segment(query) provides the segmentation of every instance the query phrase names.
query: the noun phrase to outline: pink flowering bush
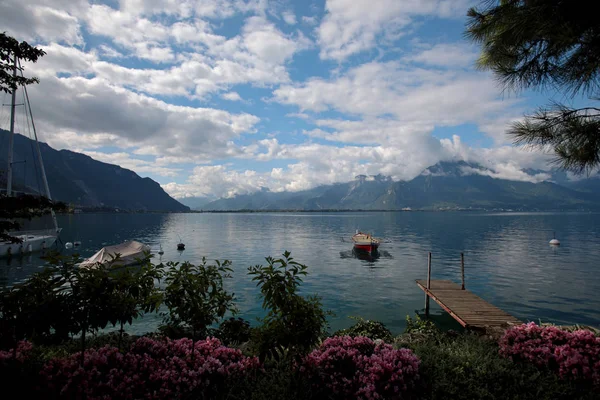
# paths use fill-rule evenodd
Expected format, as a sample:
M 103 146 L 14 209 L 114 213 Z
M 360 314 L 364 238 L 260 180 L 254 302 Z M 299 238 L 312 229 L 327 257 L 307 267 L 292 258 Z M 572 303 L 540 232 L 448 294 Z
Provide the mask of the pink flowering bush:
M 246 357 L 238 350 L 222 346 L 218 339 L 210 338 L 196 342 L 194 355 L 192 360 L 192 339 L 170 340 L 156 340 L 148 338 L 140 338 L 134 343 L 130 352 L 123 354 L 113 347 L 107 346 L 86 351 L 83 369 L 80 365 L 80 355 L 76 354 L 67 359 L 55 359 L 46 364 L 41 373 L 44 384 L 57 398 L 113 399 L 175 399 L 195 395 L 201 398 L 222 389 L 229 378 L 238 379 L 260 367 L 258 359 Z
M 500 340 L 500 354 L 509 357 L 515 361 L 528 361 L 540 367 L 546 367 L 558 373 L 561 378 L 580 380 L 589 380 L 600 386 L 600 337 L 595 336 L 593 332 L 586 330 L 580 330 L 569 332 L 552 326 L 542 327 L 532 322 L 508 329 Z
M 0 351 L 0 363 L 4 364 L 11 361 L 15 360 L 15 355 L 16 355 L 16 361 L 22 363 L 28 360 L 31 354 L 31 351 L 33 347 L 31 343 L 27 341 L 18 341 L 16 349 L 16 354 L 14 348 L 6 351 Z
M 312 381 L 315 386 L 328 389 L 335 398 L 382 399 L 399 399 L 411 397 L 418 379 L 419 360 L 409 349 L 396 350 L 390 345 L 382 343 L 376 344 L 370 338 L 342 336 L 330 338 L 324 341 L 320 347 L 305 357 L 300 370 Z

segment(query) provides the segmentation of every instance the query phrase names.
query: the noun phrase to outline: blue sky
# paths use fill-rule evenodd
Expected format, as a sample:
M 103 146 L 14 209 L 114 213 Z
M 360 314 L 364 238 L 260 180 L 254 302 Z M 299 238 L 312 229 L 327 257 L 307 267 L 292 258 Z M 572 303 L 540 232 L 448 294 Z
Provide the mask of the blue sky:
M 462 38 L 468 8 L 478 2 L 461 0 L 113 0 L 104 2 L 92 0 L 4 0 L 0 5 L 0 23 L 8 34 L 44 47 L 47 54 L 39 63 L 26 66 L 26 71 L 39 77 L 42 82 L 31 89 L 34 112 L 42 138 L 54 147 L 83 152 L 98 160 L 117 164 L 158 181 L 166 191 L 178 198 L 193 196 L 227 197 L 267 188 L 274 191 L 307 189 L 319 185 L 352 180 L 358 174 L 385 174 L 397 180 L 410 179 L 432 164 L 446 160 L 464 160 L 483 164 L 492 170 L 495 177 L 535 182 L 548 177 L 544 174 L 527 175 L 523 168 L 548 169 L 548 155 L 514 148 L 504 133 L 506 126 L 551 98 L 569 101 L 554 93 L 503 93 L 490 74 L 474 70 L 478 48 Z

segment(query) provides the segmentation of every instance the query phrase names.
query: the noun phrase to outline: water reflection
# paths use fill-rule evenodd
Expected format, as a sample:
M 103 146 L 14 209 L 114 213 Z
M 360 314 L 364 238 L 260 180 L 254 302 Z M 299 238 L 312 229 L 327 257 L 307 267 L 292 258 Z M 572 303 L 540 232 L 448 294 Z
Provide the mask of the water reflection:
M 388 259 L 393 259 L 392 255 L 387 251 L 383 250 L 375 250 L 370 252 L 354 248 L 352 250 L 342 251 L 340 253 L 340 258 L 343 259 L 353 258 L 369 262 L 372 266 L 376 262 L 381 258 Z
M 486 300 L 523 320 L 539 320 L 561 323 L 600 325 L 600 275 L 596 273 L 600 257 L 600 214 L 514 214 L 390 212 L 386 213 L 344 213 L 154 214 L 79 214 L 59 217 L 63 242 L 82 241 L 78 249 L 64 250 L 65 254 L 80 253 L 82 257 L 89 257 L 102 247 L 121 243 L 126 240 L 136 240 L 150 245 L 156 254 L 161 244 L 165 254 L 154 258 L 155 263 L 173 261 L 199 263 L 204 255 L 209 261 L 227 259 L 233 262 L 233 278 L 225 283 L 236 295 L 241 315 L 252 321 L 263 314 L 258 289 L 247 274 L 248 266 L 265 263 L 265 256 L 279 257 L 285 250 L 290 250 L 295 260 L 310 267 L 301 292 L 308 294 L 317 293 L 322 297 L 324 306 L 337 314 L 330 319 L 332 331 L 352 325 L 349 315 L 380 320 L 398 334 L 405 327 L 405 316 L 423 308 L 423 294 L 415 284 L 415 279 L 425 279 L 427 272 L 427 252 L 433 252 L 432 279 L 450 279 L 460 283 L 460 253 L 465 252 L 466 287 Z M 0 285 L 22 281 L 45 264 L 37 255 L 11 259 L 0 259 Z M 352 243 L 339 240 L 358 228 L 375 232 L 390 240 L 375 254 L 360 254 L 352 251 Z M 158 319 L 147 315 L 142 321 L 135 322 L 132 329 L 138 332 L 154 329 Z M 561 241 L 561 247 L 547 247 L 554 230 Z M 176 251 L 180 240 L 187 244 L 185 252 Z M 446 314 L 432 307 L 432 313 Z

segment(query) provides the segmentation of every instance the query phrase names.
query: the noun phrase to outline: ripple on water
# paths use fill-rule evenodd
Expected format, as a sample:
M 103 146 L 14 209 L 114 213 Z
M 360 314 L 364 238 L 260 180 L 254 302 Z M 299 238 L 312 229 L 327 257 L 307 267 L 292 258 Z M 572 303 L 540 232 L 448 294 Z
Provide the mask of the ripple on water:
M 248 265 L 265 264 L 264 256 L 277 256 L 289 249 L 295 259 L 310 267 L 302 293 L 318 293 L 323 299 L 323 305 L 337 314 L 329 320 L 334 330 L 349 326 L 351 315 L 381 320 L 395 332 L 400 332 L 405 326 L 405 317 L 423 309 L 423 295 L 414 282 L 427 276 L 427 252 L 433 252 L 432 278 L 460 281 L 460 252 L 465 254 L 466 287 L 490 302 L 524 320 L 600 325 L 600 277 L 596 270 L 600 260 L 600 214 L 506 213 L 496 214 L 466 213 L 375 213 L 187 214 L 82 214 L 59 217 L 63 241 L 83 241 L 78 251 L 87 257 L 103 246 L 133 239 L 148 243 L 156 252 L 161 244 L 165 254 L 156 257 L 156 261 L 184 261 L 199 262 L 204 255 L 209 259 L 233 260 L 234 278 L 226 285 L 237 294 L 241 315 L 252 321 L 264 314 L 260 307 L 259 292 L 247 274 Z M 9 284 L 23 280 L 44 265 L 36 256 L 10 261 L 0 260 L 0 283 Z M 369 231 L 389 241 L 381 246 L 379 257 L 356 257 L 349 239 L 356 229 Z M 153 330 L 160 321 L 160 317 L 148 315 L 136 322 L 132 329 L 137 332 Z M 452 323 L 451 318 L 435 305 L 431 312 L 444 324 Z M 561 247 L 548 246 L 554 231 L 561 242 Z M 184 252 L 175 250 L 180 237 L 187 244 Z

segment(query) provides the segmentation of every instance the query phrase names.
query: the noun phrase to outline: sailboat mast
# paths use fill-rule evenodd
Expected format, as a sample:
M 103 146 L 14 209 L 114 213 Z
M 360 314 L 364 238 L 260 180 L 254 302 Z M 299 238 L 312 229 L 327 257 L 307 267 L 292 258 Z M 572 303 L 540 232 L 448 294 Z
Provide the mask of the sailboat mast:
M 15 118 L 16 96 L 17 89 L 16 88 L 12 91 L 11 104 L 10 127 L 10 131 L 8 149 L 8 156 L 7 179 L 7 196 L 11 197 L 12 193 L 12 171 L 13 155 L 14 133 Z M 17 57 L 15 53 L 14 57 L 13 74 L 13 82 L 16 83 L 17 67 Z
M 28 94 L 27 87 L 23 85 L 25 97 L 33 130 L 36 147 L 40 169 L 41 174 L 45 189 L 47 199 L 52 201 L 52 199 L 48 183 L 44 164 L 39 144 L 37 133 L 29 99 Z M 56 216 L 53 210 L 51 208 L 51 213 L 54 225 L 56 231 L 58 231 L 58 226 Z M 22 67 L 21 69 L 21 73 L 23 76 Z

